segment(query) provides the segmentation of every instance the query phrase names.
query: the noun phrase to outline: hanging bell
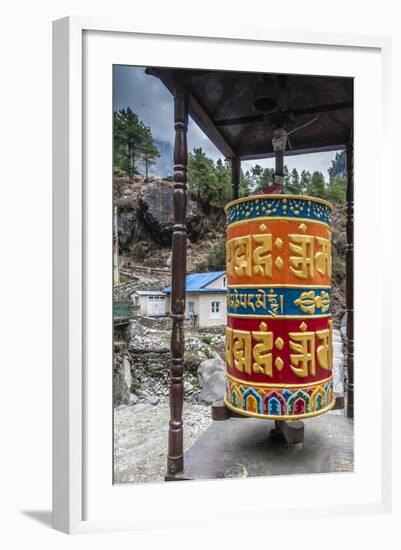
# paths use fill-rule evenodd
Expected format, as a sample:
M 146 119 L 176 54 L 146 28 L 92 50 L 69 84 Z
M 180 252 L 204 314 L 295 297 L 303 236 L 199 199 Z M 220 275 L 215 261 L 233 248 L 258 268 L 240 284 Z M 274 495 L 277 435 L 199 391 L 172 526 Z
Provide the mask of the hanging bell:
M 277 81 L 272 77 L 265 77 L 256 87 L 252 103 L 254 109 L 261 112 L 266 113 L 264 114 L 271 113 L 277 111 L 279 106 L 278 101 L 278 97 L 279 93 Z

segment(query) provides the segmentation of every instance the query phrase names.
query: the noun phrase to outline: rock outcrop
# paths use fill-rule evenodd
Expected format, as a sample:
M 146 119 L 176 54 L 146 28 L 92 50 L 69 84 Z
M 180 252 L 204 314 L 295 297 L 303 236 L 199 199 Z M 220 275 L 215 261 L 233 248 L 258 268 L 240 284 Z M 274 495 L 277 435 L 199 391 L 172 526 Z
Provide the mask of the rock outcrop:
M 141 229 L 143 229 L 143 223 L 135 206 L 130 203 L 126 202 L 120 205 L 118 219 L 118 230 L 119 242 L 122 253 L 123 252 L 128 249 L 131 242 L 141 236 Z
M 173 183 L 169 181 L 159 180 L 145 184 L 141 189 L 138 196 L 138 206 L 140 215 L 144 221 L 146 227 L 156 242 L 162 245 L 170 245 L 172 238 L 172 231 L 174 222 L 173 199 Z M 187 207 L 186 224 L 189 239 L 194 242 L 198 240 L 204 234 L 203 221 L 203 215 L 198 204 L 191 200 L 187 200 Z

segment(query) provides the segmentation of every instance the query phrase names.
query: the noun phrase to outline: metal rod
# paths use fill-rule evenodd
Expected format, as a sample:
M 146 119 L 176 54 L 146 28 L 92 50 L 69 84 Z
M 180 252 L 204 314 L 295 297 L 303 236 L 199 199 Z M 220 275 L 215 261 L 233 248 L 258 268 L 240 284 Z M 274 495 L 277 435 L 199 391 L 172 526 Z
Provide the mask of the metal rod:
M 174 93 L 174 118 L 175 126 L 174 167 L 174 191 L 173 195 L 174 207 L 174 221 L 172 241 L 172 277 L 171 310 L 172 321 L 170 381 L 170 414 L 168 448 L 167 469 L 166 477 L 171 476 L 183 471 L 184 467 L 183 446 L 183 424 L 182 417 L 184 393 L 183 388 L 184 324 L 185 310 L 186 271 L 186 248 L 187 238 L 185 221 L 187 196 L 187 137 L 189 94 L 185 88 L 177 84 Z
M 286 146 L 287 140 L 287 132 L 283 127 L 279 127 L 274 130 L 273 134 L 272 143 L 273 149 L 275 153 L 275 170 L 273 180 L 273 184 L 275 188 L 275 192 L 283 193 L 284 187 L 284 154 Z
M 353 251 L 354 245 L 353 220 L 354 202 L 353 159 L 353 141 L 347 144 L 346 152 L 347 174 L 347 187 L 346 198 L 347 202 L 346 213 L 346 315 L 346 349 L 347 371 L 347 417 L 354 418 L 354 318 L 354 293 L 353 289 L 354 269 L 354 255 Z
M 284 177 L 284 151 L 276 151 L 275 154 L 275 175 L 279 176 Z

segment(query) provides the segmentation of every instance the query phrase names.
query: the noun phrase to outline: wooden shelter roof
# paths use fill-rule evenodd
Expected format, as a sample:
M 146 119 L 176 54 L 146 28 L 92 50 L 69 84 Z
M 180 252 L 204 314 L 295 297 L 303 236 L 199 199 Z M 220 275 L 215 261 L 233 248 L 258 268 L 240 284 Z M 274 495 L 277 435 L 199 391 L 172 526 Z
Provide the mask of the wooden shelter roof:
M 279 91 L 278 100 L 279 110 L 269 116 L 254 110 L 252 103 L 255 90 L 263 75 L 256 73 L 221 71 L 154 68 L 147 68 L 147 73 L 158 77 L 173 94 L 177 80 L 190 90 L 189 114 L 192 118 L 226 158 L 252 159 L 273 157 L 274 153 L 272 145 L 273 125 L 280 126 L 278 115 L 287 114 L 286 128 L 288 132 L 295 128 L 306 124 L 318 115 L 317 119 L 289 136 L 291 148 L 287 147 L 286 155 L 342 149 L 350 139 L 353 115 L 353 79 L 342 77 L 291 75 L 274 75 Z

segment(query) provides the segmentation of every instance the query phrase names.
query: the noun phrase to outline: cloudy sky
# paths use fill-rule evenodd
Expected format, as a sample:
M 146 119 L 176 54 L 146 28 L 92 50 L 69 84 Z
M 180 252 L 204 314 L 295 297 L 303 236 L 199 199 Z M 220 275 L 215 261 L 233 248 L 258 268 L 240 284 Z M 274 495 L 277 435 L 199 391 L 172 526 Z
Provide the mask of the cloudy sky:
M 161 176 L 171 175 L 172 165 L 172 151 L 174 140 L 173 115 L 173 101 L 172 96 L 158 78 L 145 74 L 144 67 L 114 66 L 113 91 L 114 111 L 129 106 L 147 126 L 151 128 L 152 134 L 161 152 L 161 158 L 153 169 L 154 173 Z M 327 170 L 331 165 L 331 161 L 335 156 L 336 151 L 287 157 L 285 163 L 290 171 L 295 167 L 300 172 L 304 170 L 314 171 L 319 169 L 328 180 Z M 222 156 L 220 152 L 190 118 L 188 133 L 188 150 L 192 151 L 194 147 L 201 147 L 209 157 L 216 160 Z M 266 167 L 274 167 L 274 159 L 252 161 L 243 161 L 242 166 L 245 171 L 256 163 Z

